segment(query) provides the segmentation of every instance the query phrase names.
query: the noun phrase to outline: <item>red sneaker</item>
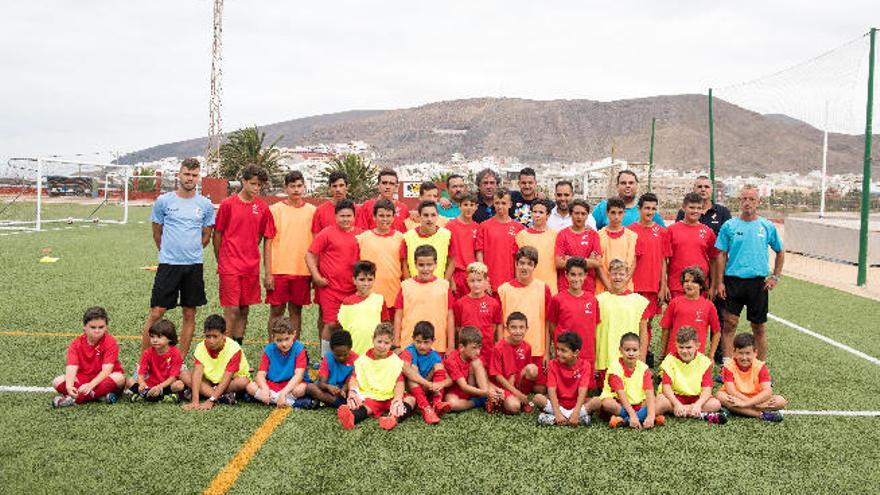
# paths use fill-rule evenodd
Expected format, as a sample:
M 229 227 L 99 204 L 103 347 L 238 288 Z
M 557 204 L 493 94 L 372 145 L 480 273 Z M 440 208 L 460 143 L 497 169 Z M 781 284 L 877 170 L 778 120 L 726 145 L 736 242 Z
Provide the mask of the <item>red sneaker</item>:
M 666 423 L 666 419 L 664 415 L 659 415 L 655 416 L 655 425 L 658 426 L 664 426 Z
M 433 407 L 428 407 L 426 408 L 420 409 L 421 415 L 424 419 L 425 423 L 430 425 L 440 423 L 440 418 L 436 412 Z
M 622 417 L 618 416 L 612 416 L 608 424 L 612 428 L 617 428 L 625 423 Z
M 485 409 L 487 413 L 492 414 L 496 413 L 500 411 L 504 401 L 491 399 L 486 402 Z
M 450 403 L 443 401 L 438 401 L 434 406 L 435 411 L 438 415 L 443 416 L 451 412 L 452 407 Z
M 352 412 L 348 406 L 344 404 L 337 409 L 337 416 L 342 426 L 346 430 L 353 430 L 355 426 L 354 416 Z
M 398 422 L 396 418 L 392 416 L 388 415 L 389 416 L 383 416 L 379 418 L 379 424 L 381 428 L 387 430 L 391 430 L 396 427 Z

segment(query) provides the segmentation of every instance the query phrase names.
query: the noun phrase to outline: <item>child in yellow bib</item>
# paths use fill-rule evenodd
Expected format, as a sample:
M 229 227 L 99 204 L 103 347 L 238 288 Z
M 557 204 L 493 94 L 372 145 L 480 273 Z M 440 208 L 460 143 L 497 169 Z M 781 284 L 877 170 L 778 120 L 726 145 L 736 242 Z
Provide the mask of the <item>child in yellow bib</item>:
M 596 363 L 595 367 L 599 376 L 600 384 L 604 379 L 605 371 L 621 357 L 618 351 L 618 343 L 625 333 L 632 332 L 639 336 L 641 348 L 639 354 L 639 359 L 644 361 L 646 356 L 648 336 L 647 331 L 647 320 L 644 313 L 649 303 L 647 299 L 640 295 L 627 290 L 626 286 L 629 280 L 629 272 L 627 263 L 616 258 L 609 263 L 610 286 L 608 291 L 596 296 L 599 306 L 600 321 L 596 328 Z
M 732 360 L 727 361 L 722 369 L 723 387 L 716 393 L 716 397 L 724 407 L 737 414 L 750 417 L 754 417 L 771 422 L 779 422 L 784 419 L 781 410 L 785 408 L 787 401 L 781 396 L 773 393 L 771 378 L 765 363 L 757 359 L 754 337 L 746 332 L 736 336 L 734 340 L 734 356 Z
M 689 326 L 682 326 L 676 336 L 676 353 L 668 354 L 661 364 L 662 382 L 660 386 L 662 392 L 657 401 L 659 414 L 673 413 L 677 417 L 684 418 L 688 417 L 703 419 L 713 424 L 723 424 L 727 422 L 727 414 L 721 411 L 721 403 L 712 396 L 713 379 L 712 375 L 713 361 L 698 351 L 698 341 L 696 328 Z
M 373 332 L 380 322 L 390 320 L 389 313 L 385 305 L 385 301 L 383 296 L 372 291 L 376 276 L 377 266 L 373 262 L 362 260 L 355 264 L 353 271 L 354 282 L 356 293 L 347 297 L 343 300 L 338 313 L 338 320 L 343 329 L 351 334 L 353 344 L 351 349 L 359 355 L 366 352 L 371 346 Z
M 624 425 L 637 429 L 648 428 L 665 425 L 665 417 L 657 413 L 651 371 L 643 361 L 639 360 L 640 341 L 639 336 L 631 332 L 627 332 L 620 339 L 619 347 L 620 357 L 609 366 L 604 377 L 604 384 L 601 395 L 592 401 L 600 401 L 601 410 L 612 416 L 608 425 L 614 428 Z
M 239 344 L 225 335 L 226 327 L 225 320 L 220 315 L 209 315 L 204 322 L 204 341 L 198 344 L 194 353 L 195 363 L 192 373 L 183 369 L 180 378 L 191 391 L 191 402 L 184 405 L 182 409 L 210 410 L 216 402 L 235 404 L 235 393 L 244 391 L 250 381 L 248 362 Z M 203 402 L 199 402 L 202 397 L 207 399 Z

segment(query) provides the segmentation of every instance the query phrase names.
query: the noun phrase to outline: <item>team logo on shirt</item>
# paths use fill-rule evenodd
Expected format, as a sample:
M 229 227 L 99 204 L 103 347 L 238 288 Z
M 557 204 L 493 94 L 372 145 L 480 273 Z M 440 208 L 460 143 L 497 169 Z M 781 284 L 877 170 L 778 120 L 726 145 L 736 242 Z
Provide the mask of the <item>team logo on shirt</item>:
M 583 246 L 589 245 L 590 244 L 588 236 L 585 234 L 584 233 L 581 237 L 580 245 Z
M 765 238 L 765 228 L 762 226 L 760 226 L 758 232 L 758 237 L 761 238 Z
M 255 215 L 259 215 L 259 208 L 255 201 L 254 205 L 253 203 L 252 206 L 252 213 Z
M 699 231 L 699 235 L 701 239 L 705 239 L 706 237 L 706 233 L 705 229 L 700 229 Z
M 655 237 L 659 237 L 659 226 L 654 225 L 656 226 L 652 227 L 652 235 Z
M 195 210 L 195 214 L 197 217 L 201 217 L 203 215 L 203 211 L 202 208 L 198 207 L 196 207 Z
M 695 321 L 698 322 L 704 322 L 704 318 L 705 312 L 702 310 L 697 310 L 695 313 Z
M 509 226 L 508 235 L 513 236 L 514 236 L 517 234 L 513 225 Z
M 584 314 L 592 314 L 592 312 L 591 308 L 592 302 L 587 302 L 585 303 L 584 304 Z
M 580 380 L 582 376 L 581 370 L 579 369 L 575 369 L 573 374 L 573 378 L 576 380 Z
M 525 360 L 526 358 L 524 350 L 521 346 L 515 350 L 517 360 Z
M 481 301 L 479 307 L 479 311 L 482 313 L 487 313 L 488 311 L 488 303 L 485 301 Z

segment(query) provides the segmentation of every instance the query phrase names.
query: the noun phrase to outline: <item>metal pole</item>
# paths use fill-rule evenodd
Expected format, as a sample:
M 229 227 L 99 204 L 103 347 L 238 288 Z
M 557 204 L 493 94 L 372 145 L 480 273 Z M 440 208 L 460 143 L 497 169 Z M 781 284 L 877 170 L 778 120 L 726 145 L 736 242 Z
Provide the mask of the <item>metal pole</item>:
M 857 280 L 857 285 L 863 288 L 866 284 L 867 267 L 868 233 L 870 202 L 871 164 L 873 89 L 873 82 L 875 63 L 875 54 L 876 28 L 870 28 L 870 40 L 869 63 L 867 97 L 864 156 L 860 221 L 859 262 Z
M 828 102 L 826 99 L 825 106 L 825 120 L 823 144 L 822 174 L 821 179 L 820 213 L 820 218 L 824 218 L 825 210 L 825 197 L 827 186 L 827 164 L 828 142 Z
M 716 201 L 715 173 L 714 133 L 713 104 L 712 88 L 709 88 L 709 109 L 708 113 L 709 123 L 709 169 L 710 181 L 712 185 L 712 203 Z
M 652 185 L 653 165 L 654 163 L 653 158 L 654 154 L 655 132 L 655 126 L 656 118 L 652 118 L 649 158 L 648 183 L 648 192 L 652 192 Z
M 128 219 L 129 195 L 129 187 L 130 173 L 131 169 L 127 167 L 124 173 L 124 204 L 122 224 L 127 224 Z
M 43 164 L 43 160 L 38 158 L 37 163 L 37 180 L 36 185 L 37 185 L 36 208 L 36 230 L 39 231 L 41 230 L 41 215 L 42 193 Z

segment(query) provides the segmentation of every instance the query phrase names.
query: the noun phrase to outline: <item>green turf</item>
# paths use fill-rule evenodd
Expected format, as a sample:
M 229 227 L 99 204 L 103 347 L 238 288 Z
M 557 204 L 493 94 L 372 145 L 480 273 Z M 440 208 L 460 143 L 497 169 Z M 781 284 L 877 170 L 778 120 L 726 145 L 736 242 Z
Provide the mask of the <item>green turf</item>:
M 389 434 L 370 420 L 352 432 L 341 431 L 331 410 L 292 412 L 243 472 L 232 491 L 317 492 L 417 491 L 428 493 L 474 491 L 582 492 L 616 490 L 622 480 L 634 492 L 769 492 L 861 490 L 879 483 L 875 452 L 877 419 L 789 416 L 778 426 L 738 417 L 721 428 L 697 421 L 671 421 L 669 426 L 650 432 L 619 431 L 598 424 L 585 429 L 537 428 L 532 417 L 491 417 L 479 411 L 449 417 L 436 427 L 427 427 L 416 417 Z M 271 411 L 262 405 L 244 404 L 200 414 L 163 404 L 98 404 L 58 411 L 48 408 L 50 394 L 1 394 L 0 403 L 0 489 L 4 492 L 122 492 L 196 493 L 203 489 Z M 130 225 L 80 226 L 49 232 L 0 236 L 0 262 L 4 268 L 0 288 L 0 331 L 79 333 L 83 308 L 100 303 L 111 313 L 111 332 L 118 336 L 138 335 L 146 314 L 153 274 L 139 267 L 157 264 L 145 208 L 132 208 Z M 880 367 L 771 320 L 769 363 L 776 391 L 786 396 L 794 409 L 880 410 L 876 394 L 853 392 L 876 388 Z M 878 357 L 880 346 L 872 329 L 880 304 L 827 288 L 786 278 L 772 296 L 771 312 Z M 69 337 L 0 336 L 0 385 L 48 386 L 52 378 L 62 372 Z M 208 312 L 219 312 L 213 254 L 207 254 L 205 268 L 209 305 L 200 311 L 199 323 Z M 252 308 L 249 339 L 264 339 L 268 310 L 262 305 Z M 139 357 L 137 341 L 119 338 L 123 365 L 129 370 Z M 304 339 L 315 340 L 314 308 L 307 309 Z M 55 264 L 37 264 L 45 246 L 61 259 Z M 258 361 L 260 344 L 245 345 L 249 361 Z M 310 355 L 317 357 L 316 346 L 309 345 Z M 179 322 L 179 311 L 169 316 Z

